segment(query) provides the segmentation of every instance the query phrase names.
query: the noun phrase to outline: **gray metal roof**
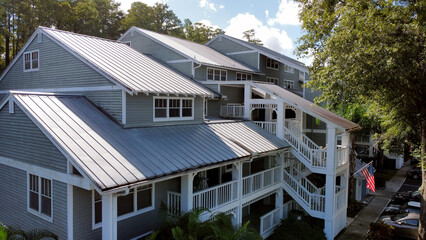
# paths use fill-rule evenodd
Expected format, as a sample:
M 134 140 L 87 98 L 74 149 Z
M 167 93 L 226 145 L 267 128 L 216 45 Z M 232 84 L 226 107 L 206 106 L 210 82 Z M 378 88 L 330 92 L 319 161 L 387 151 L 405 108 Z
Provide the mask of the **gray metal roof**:
M 213 94 L 210 90 L 193 80 L 182 75 L 149 57 L 138 52 L 127 45 L 119 42 L 100 38 L 68 32 L 44 27 L 40 27 L 43 33 L 72 53 L 77 54 L 77 57 L 81 58 L 95 69 L 100 71 L 129 90 L 134 92 L 171 94 L 190 95 L 213 96 Z
M 303 71 L 308 71 L 308 70 L 305 64 L 301 62 L 282 54 L 270 49 L 263 46 L 261 46 L 239 39 L 232 37 L 228 35 L 220 34 L 214 38 L 215 39 L 221 36 L 238 43 L 243 45 L 264 55 L 275 60 L 291 66 Z M 212 40 L 207 43 L 208 46 L 209 42 L 213 41 L 213 39 Z
M 309 101 L 283 88 L 274 84 L 261 83 L 257 82 L 252 84 L 255 87 L 259 88 L 264 91 L 268 93 L 272 94 L 288 103 L 289 104 L 301 109 L 307 113 L 313 116 L 322 118 L 339 126 L 347 131 L 352 131 L 357 130 L 361 128 L 358 124 L 352 122 L 324 108 L 320 107 Z
M 60 149 L 74 161 L 74 165 L 93 181 L 96 185 L 105 190 L 167 175 L 244 157 L 250 157 L 254 152 L 262 153 L 277 150 L 288 146 L 287 144 L 250 122 L 230 122 L 210 124 L 187 125 L 160 127 L 123 129 L 98 110 L 86 97 L 15 93 L 13 95 L 14 100 L 33 120 L 52 141 L 58 145 Z
M 165 45 L 189 58 L 208 66 L 214 66 L 231 69 L 239 71 L 250 72 L 255 72 L 257 71 L 241 63 L 236 61 L 229 57 L 207 46 L 190 41 L 178 38 L 171 36 L 158 33 L 137 27 L 133 27 L 128 31 L 135 30 L 146 36 L 150 37 L 152 39 Z

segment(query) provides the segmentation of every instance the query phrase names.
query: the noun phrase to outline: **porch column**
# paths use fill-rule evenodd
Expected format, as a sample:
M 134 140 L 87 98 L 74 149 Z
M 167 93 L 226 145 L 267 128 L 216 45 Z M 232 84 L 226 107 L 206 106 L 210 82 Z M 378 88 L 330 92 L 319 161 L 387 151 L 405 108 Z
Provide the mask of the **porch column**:
M 344 156 L 344 162 L 349 163 L 350 159 L 351 149 L 352 147 L 350 141 L 350 134 L 349 132 L 342 135 L 342 145 L 345 146 L 346 146 L 345 153 L 343 154 Z
M 325 224 L 324 231 L 328 240 L 334 239 L 335 230 L 334 227 L 335 200 L 336 173 L 336 163 L 335 158 L 337 145 L 336 136 L 337 131 L 335 127 L 331 126 L 327 126 L 327 150 L 326 169 L 325 206 L 325 218 L 324 220 Z
M 242 162 L 238 162 L 233 164 L 232 173 L 232 180 L 238 180 L 237 183 L 237 188 L 235 191 L 236 196 L 238 201 L 238 205 L 234 213 L 235 214 L 232 219 L 232 222 L 234 226 L 240 226 L 242 222 L 242 201 L 241 203 L 242 197 L 242 192 L 243 194 L 242 187 L 242 172 L 243 164 Z
M 251 120 L 250 104 L 251 94 L 251 85 L 249 84 L 245 84 L 244 87 L 244 119 Z
M 284 128 L 284 116 L 285 112 L 284 108 L 284 104 L 282 101 L 278 101 L 277 106 L 277 121 L 276 132 L 276 136 L 280 139 L 284 139 L 283 126 Z
M 188 173 L 190 174 L 183 175 L 181 178 L 181 211 L 184 212 L 188 212 L 193 209 L 193 181 L 195 173 Z
M 116 197 L 111 193 L 107 193 L 109 194 L 103 194 L 102 197 L 102 239 L 105 240 L 116 240 L 117 238 L 117 202 Z

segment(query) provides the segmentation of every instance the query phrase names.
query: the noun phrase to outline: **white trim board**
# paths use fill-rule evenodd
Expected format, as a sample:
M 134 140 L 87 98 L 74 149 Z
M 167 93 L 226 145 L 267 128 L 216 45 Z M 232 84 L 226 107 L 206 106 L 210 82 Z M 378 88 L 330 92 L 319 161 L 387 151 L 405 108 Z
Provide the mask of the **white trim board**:
M 45 92 L 43 93 L 50 92 L 48 93 L 57 92 L 90 92 L 103 91 L 118 90 L 122 90 L 122 87 L 121 87 L 117 85 L 113 85 L 109 86 L 102 86 L 84 87 L 80 87 L 60 88 L 47 88 L 27 89 L 7 90 L 0 90 L 0 94 L 6 94 L 12 91 L 15 92 L 30 92 L 28 93 L 37 92 Z
M 69 184 L 88 190 L 92 189 L 91 184 L 89 181 L 81 177 L 71 175 L 42 167 L 26 163 L 8 158 L 0 156 L 0 164 L 4 165 L 24 171 L 28 173 L 36 175 L 47 179 L 51 179 Z

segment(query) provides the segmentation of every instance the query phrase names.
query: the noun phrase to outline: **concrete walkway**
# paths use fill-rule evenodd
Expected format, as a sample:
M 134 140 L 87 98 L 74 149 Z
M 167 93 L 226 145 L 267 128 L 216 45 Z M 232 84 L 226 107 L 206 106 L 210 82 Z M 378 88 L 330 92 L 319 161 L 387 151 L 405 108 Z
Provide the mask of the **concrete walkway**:
M 363 209 L 360 212 L 354 220 L 344 231 L 337 239 L 340 240 L 361 240 L 368 234 L 369 228 L 370 223 L 375 222 L 379 217 L 383 211 L 390 201 L 393 196 L 399 189 L 404 182 L 406 177 L 406 172 L 412 167 L 407 163 L 386 183 L 386 187 L 384 190 L 380 190 L 376 189 L 376 191 L 370 203 Z

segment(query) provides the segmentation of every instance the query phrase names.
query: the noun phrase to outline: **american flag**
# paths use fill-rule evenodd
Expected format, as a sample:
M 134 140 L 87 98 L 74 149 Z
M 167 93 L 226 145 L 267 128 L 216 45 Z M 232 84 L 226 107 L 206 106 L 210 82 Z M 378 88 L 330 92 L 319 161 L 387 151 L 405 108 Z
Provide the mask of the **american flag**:
M 362 173 L 367 182 L 367 188 L 371 189 L 374 194 L 375 190 L 375 181 L 374 177 L 373 168 L 371 164 L 369 167 L 362 170 Z

